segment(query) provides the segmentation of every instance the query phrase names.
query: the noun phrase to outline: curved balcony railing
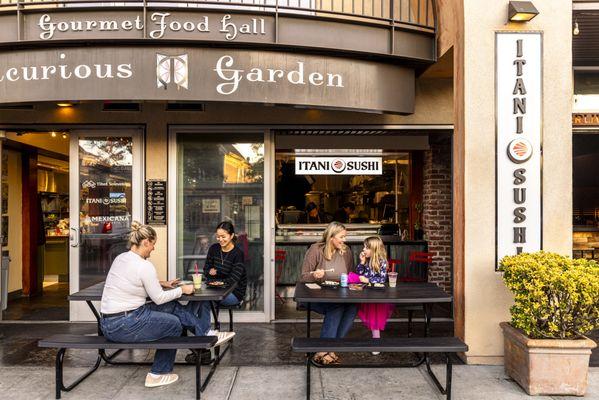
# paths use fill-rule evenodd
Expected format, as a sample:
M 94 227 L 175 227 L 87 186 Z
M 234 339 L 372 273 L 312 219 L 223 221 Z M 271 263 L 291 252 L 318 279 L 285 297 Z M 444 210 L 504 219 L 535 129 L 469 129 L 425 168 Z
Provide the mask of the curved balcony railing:
M 127 0 L 116 2 L 108 2 L 101 0 L 0 0 L 0 11 L 13 11 L 17 12 L 44 9 L 71 7 L 134 7 L 143 8 L 174 7 L 256 11 L 275 14 L 292 14 L 353 20 L 369 23 L 375 23 L 408 28 L 432 33 L 436 32 L 436 13 L 434 0 L 234 0 L 207 0 L 163 0 L 159 1 L 135 0 Z

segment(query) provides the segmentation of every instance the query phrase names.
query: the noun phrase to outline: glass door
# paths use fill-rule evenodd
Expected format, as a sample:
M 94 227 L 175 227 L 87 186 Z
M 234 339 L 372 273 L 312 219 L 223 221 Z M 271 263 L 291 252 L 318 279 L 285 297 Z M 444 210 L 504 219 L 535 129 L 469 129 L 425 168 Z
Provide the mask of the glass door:
M 136 130 L 122 130 L 116 129 L 112 131 L 80 131 L 71 133 L 70 154 L 70 192 L 70 209 L 71 213 L 70 230 L 70 292 L 74 293 L 104 280 L 115 257 L 126 250 L 127 237 L 133 220 L 142 221 L 142 168 L 141 133 Z M 89 320 L 94 319 L 86 305 L 73 302 L 70 308 L 70 320 Z

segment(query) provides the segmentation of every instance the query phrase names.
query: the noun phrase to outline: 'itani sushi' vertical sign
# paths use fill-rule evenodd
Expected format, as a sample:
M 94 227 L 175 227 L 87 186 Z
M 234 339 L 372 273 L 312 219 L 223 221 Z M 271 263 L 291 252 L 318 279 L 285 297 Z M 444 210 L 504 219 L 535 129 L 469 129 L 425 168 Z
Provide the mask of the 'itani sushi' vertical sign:
M 497 263 L 503 256 L 536 251 L 542 249 L 542 216 L 541 170 L 542 160 L 541 148 L 542 92 L 542 34 L 536 32 L 526 33 L 496 32 L 496 211 Z

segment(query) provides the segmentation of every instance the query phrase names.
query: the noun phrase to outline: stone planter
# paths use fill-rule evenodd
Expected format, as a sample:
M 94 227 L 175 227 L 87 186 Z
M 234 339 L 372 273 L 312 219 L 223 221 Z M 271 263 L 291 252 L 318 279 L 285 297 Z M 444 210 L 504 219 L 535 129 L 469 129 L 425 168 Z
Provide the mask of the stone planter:
M 506 373 L 512 378 L 530 395 L 570 395 L 583 396 L 587 388 L 589 361 L 591 350 L 596 347 L 596 343 L 587 338 L 572 340 L 546 339 L 530 339 L 521 331 L 516 329 L 506 322 L 500 324 L 504 334 L 504 360 Z

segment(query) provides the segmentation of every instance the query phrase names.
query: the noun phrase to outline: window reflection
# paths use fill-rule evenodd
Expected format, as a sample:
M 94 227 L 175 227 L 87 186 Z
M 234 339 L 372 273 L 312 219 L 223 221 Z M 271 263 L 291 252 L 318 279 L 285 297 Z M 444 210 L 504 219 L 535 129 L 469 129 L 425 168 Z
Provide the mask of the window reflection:
M 245 302 L 247 310 L 263 310 L 263 205 L 264 147 L 262 135 L 218 135 L 178 134 L 177 141 L 177 277 L 187 276 L 194 271 L 196 263 L 200 270 L 204 264 L 208 247 L 215 242 L 214 231 L 220 221 L 229 220 L 234 224 L 238 239 L 237 245 L 244 253 L 248 284 Z
M 79 250 L 80 290 L 104 280 L 115 257 L 126 250 L 127 235 L 130 230 L 132 207 L 132 176 L 133 168 L 132 137 L 100 137 L 98 138 L 83 138 L 79 140 L 79 183 L 80 213 L 79 217 L 80 241 Z

